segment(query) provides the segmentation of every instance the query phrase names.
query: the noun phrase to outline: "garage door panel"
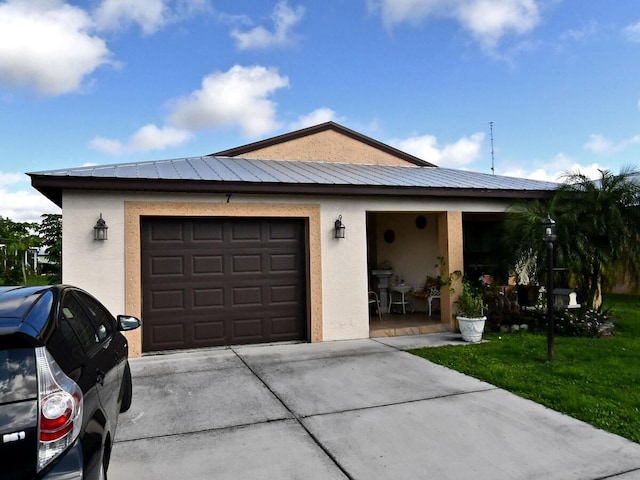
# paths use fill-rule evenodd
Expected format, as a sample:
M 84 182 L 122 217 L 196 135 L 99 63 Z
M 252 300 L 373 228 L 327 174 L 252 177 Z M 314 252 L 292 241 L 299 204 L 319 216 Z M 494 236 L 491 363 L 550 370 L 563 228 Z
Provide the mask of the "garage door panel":
M 207 322 L 194 324 L 193 332 L 194 332 L 193 338 L 194 342 L 199 344 L 202 346 L 209 346 L 213 342 L 217 342 L 224 338 L 225 326 L 223 321 L 218 321 L 216 322 L 211 321 Z
M 299 233 L 295 227 L 295 225 L 284 223 L 275 223 L 269 225 L 268 230 L 269 240 L 275 242 L 275 241 L 290 240 L 297 241 L 299 236 Z
M 180 242 L 184 241 L 184 225 L 180 222 L 165 222 L 161 223 L 149 224 L 149 236 L 150 240 L 156 243 L 176 242 Z
M 261 241 L 262 237 L 261 232 L 261 225 L 251 221 L 252 222 L 241 220 L 233 223 L 230 230 L 231 235 L 230 242 L 234 243 L 236 242 Z
M 183 310 L 185 307 L 184 294 L 184 290 L 156 290 L 151 293 L 151 303 L 150 307 L 152 311 L 157 312 L 163 310 Z
M 297 329 L 297 321 L 295 317 L 291 316 L 284 317 L 276 317 L 271 320 L 272 328 L 272 332 L 274 336 L 283 335 L 289 335 Z
M 193 309 L 214 308 L 224 308 L 224 288 L 200 288 L 200 289 L 192 289 Z
M 263 287 L 258 285 L 256 286 L 249 286 L 232 288 L 232 301 L 231 308 L 242 307 L 249 307 L 249 306 L 258 308 L 262 306 L 264 303 Z
M 259 342 L 262 337 L 263 339 L 263 327 L 264 321 L 262 317 L 252 317 L 254 318 L 235 319 L 233 322 L 233 334 L 235 338 L 246 340 L 251 340 L 252 342 Z
M 280 286 L 276 286 L 270 287 L 270 299 L 272 304 L 289 304 L 291 305 L 296 303 L 299 296 L 299 287 L 296 285 L 282 285 Z
M 193 275 L 209 275 L 224 274 L 224 257 L 221 255 L 192 255 L 192 271 Z
M 192 238 L 194 243 L 201 242 L 222 244 L 224 239 L 223 234 L 223 222 L 197 222 L 192 224 L 191 223 L 192 231 Z
M 293 272 L 298 270 L 300 265 L 299 256 L 294 254 L 273 254 L 269 256 L 269 273 L 288 273 Z
M 141 224 L 143 288 L 143 351 L 148 351 L 288 340 L 303 340 L 307 338 L 306 282 L 304 243 L 304 224 L 302 220 L 288 219 L 200 218 L 150 218 L 143 218 Z
M 233 273 L 249 273 L 260 274 L 263 272 L 261 255 L 257 254 L 251 255 L 233 255 L 231 263 L 232 266 L 231 271 Z
M 184 343 L 185 339 L 185 334 L 184 336 L 185 329 L 184 325 L 178 324 L 173 324 L 171 325 L 153 325 L 151 328 L 151 335 L 153 344 L 161 348 L 170 348 L 170 346 Z
M 151 275 L 185 275 L 184 262 L 182 256 L 157 256 L 152 259 L 151 265 Z

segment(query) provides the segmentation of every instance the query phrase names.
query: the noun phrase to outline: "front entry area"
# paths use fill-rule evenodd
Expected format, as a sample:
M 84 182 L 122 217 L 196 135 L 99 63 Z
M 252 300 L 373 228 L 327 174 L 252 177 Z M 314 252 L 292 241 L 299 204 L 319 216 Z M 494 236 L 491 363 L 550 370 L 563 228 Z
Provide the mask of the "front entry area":
M 288 218 L 196 217 L 141 217 L 141 262 L 143 311 L 142 352 L 308 339 L 305 228 L 305 220 Z

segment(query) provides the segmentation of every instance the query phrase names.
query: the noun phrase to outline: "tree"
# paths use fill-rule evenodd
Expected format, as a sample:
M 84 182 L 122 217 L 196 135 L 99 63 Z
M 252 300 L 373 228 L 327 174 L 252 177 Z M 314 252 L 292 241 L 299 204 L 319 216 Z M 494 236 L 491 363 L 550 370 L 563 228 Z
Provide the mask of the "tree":
M 38 229 L 38 232 L 42 240 L 41 246 L 46 248 L 46 255 L 49 261 L 50 269 L 49 281 L 52 283 L 60 283 L 62 276 L 61 268 L 62 264 L 62 216 L 59 214 L 43 214 L 41 222 Z
M 0 279 L 5 285 L 27 283 L 27 254 L 32 247 L 37 247 L 40 243 L 40 239 L 34 234 L 37 228 L 37 224 L 26 222 L 14 222 L 7 218 L 0 217 L 0 255 L 2 258 L 2 269 L 0 273 Z
M 640 173 L 632 167 L 624 167 L 618 176 L 607 170 L 600 170 L 600 177 L 593 181 L 581 172 L 569 172 L 563 175 L 564 181 L 550 201 L 536 201 L 525 204 L 519 203 L 512 208 L 505 223 L 508 234 L 508 241 L 505 247 L 509 249 L 512 262 L 534 259 L 533 273 L 540 279 L 545 257 L 541 228 L 542 221 L 549 213 L 556 222 L 558 239 L 555 243 L 555 264 L 568 269 L 568 277 L 582 295 L 582 303 L 598 311 L 601 307 L 603 287 L 621 281 L 627 282 L 632 288 L 640 288 Z
M 624 167 L 618 176 L 607 170 L 600 170 L 600 178 L 592 181 L 580 172 L 569 173 L 564 176 L 565 182 L 554 198 L 554 209 L 557 213 L 559 234 L 565 237 L 566 248 L 562 253 L 578 282 L 578 286 L 583 293 L 589 307 L 600 309 L 602 302 L 602 288 L 620 281 L 626 282 L 636 290 L 640 285 L 640 182 L 640 173 L 632 167 Z

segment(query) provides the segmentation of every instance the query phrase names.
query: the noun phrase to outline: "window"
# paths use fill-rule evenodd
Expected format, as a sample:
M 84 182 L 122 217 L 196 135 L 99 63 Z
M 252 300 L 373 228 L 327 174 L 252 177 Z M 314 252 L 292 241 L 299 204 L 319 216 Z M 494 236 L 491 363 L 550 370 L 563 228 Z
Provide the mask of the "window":
M 31 348 L 17 348 L 15 349 L 6 349 L 0 350 L 0 404 L 11 402 L 17 402 L 37 397 L 37 385 L 35 359 L 34 350 Z
M 101 342 L 112 335 L 115 330 L 115 321 L 109 312 L 96 300 L 92 297 L 81 292 L 74 292 L 78 296 L 97 332 L 99 342 Z
M 99 337 L 91 322 L 75 297 L 70 294 L 66 294 L 62 302 L 62 315 L 60 319 L 60 324 L 63 334 L 76 358 L 81 351 L 88 352 L 94 348 L 99 342 Z

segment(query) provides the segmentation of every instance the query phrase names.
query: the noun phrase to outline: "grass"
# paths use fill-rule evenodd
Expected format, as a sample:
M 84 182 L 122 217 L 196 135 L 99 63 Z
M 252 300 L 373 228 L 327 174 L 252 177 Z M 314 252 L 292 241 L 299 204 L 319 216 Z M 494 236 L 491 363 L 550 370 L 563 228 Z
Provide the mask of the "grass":
M 605 299 L 605 309 L 610 309 L 615 325 L 614 336 L 595 338 L 572 338 L 555 336 L 555 361 L 547 362 L 547 343 L 546 334 L 519 332 L 503 334 L 492 333 L 484 336 L 489 342 L 461 347 L 455 346 L 417 349 L 410 352 L 424 358 L 472 376 L 618 435 L 640 444 L 640 344 L 640 297 L 623 295 L 608 295 Z

